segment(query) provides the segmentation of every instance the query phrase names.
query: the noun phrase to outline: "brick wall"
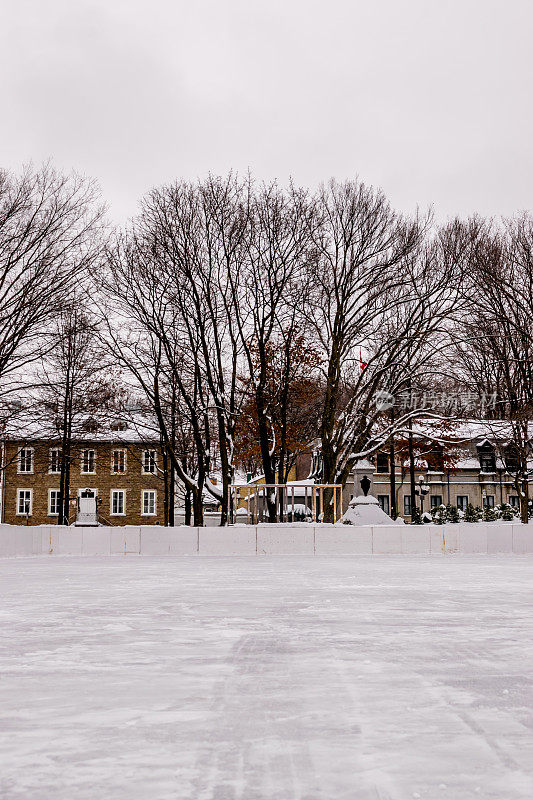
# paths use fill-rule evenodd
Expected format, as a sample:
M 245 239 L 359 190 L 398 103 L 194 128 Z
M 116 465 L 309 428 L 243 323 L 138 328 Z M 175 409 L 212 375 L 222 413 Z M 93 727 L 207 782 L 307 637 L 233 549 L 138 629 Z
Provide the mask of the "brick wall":
M 100 520 L 110 525 L 164 524 L 164 485 L 160 469 L 162 465 L 159 449 L 155 444 L 149 448 L 156 451 L 156 474 L 143 473 L 143 454 L 147 446 L 117 442 L 94 442 L 86 441 L 73 447 L 72 454 L 74 458 L 70 473 L 70 498 L 78 497 L 78 490 L 86 488 L 97 489 L 100 502 L 98 507 Z M 59 489 L 60 473 L 51 473 L 50 449 L 58 446 L 56 442 L 48 441 L 28 444 L 21 442 L 6 443 L 6 459 L 4 505 L 4 522 L 11 524 L 24 524 L 26 517 L 17 514 L 18 489 L 32 489 L 32 512 L 28 522 L 34 525 L 55 523 L 58 516 L 49 514 L 49 489 Z M 21 447 L 33 447 L 33 473 L 20 473 L 18 454 Z M 111 490 L 123 490 L 125 494 L 125 514 L 113 516 L 111 505 Z M 156 494 L 155 515 L 143 515 L 141 506 L 143 490 L 154 490 Z M 83 452 L 86 448 L 95 451 L 94 472 L 90 474 L 83 473 Z M 114 450 L 123 450 L 125 454 L 125 470 L 122 474 L 113 471 L 113 454 Z M 70 503 L 69 522 L 76 519 L 76 505 Z

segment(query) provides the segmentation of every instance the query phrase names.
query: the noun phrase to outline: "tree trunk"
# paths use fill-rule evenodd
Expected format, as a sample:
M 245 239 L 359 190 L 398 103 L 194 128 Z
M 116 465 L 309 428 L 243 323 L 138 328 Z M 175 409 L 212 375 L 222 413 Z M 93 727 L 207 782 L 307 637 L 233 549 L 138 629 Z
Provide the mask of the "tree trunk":
M 326 484 L 336 484 L 337 456 L 333 444 L 333 436 L 335 425 L 335 419 L 338 401 L 338 391 L 340 368 L 340 359 L 337 346 L 334 342 L 332 349 L 328 370 L 328 374 L 321 426 L 322 472 L 322 482 Z M 333 507 L 331 502 L 333 495 L 333 489 L 323 489 L 323 499 L 322 518 L 324 522 L 333 522 Z
M 184 504 L 184 512 L 185 516 L 184 523 L 186 526 L 190 526 L 191 524 L 192 502 L 191 493 L 190 489 L 185 489 Z
M 222 479 L 222 502 L 220 526 L 227 526 L 229 519 L 230 486 L 231 482 L 231 466 L 229 462 L 229 456 L 226 435 L 226 428 L 223 415 L 219 412 L 218 417 L 219 445 Z
M 263 395 L 261 389 L 256 392 L 256 403 L 258 418 L 258 427 L 263 470 L 266 484 L 273 484 L 276 482 L 275 477 L 275 472 L 272 465 L 272 457 L 270 453 L 270 446 L 265 404 Z M 274 524 L 277 520 L 277 510 L 274 490 L 265 490 L 266 496 L 266 502 L 269 522 Z
M 395 453 L 394 438 L 392 435 L 390 439 L 389 449 L 390 471 L 390 482 L 391 504 L 390 510 L 392 519 L 396 519 L 398 515 L 398 512 L 396 504 L 396 487 L 395 464 Z
M 67 368 L 65 386 L 65 391 L 63 401 L 63 411 L 61 449 L 60 495 L 60 499 L 58 521 L 58 525 L 68 525 L 68 515 L 69 491 L 67 488 L 67 466 L 70 456 L 68 445 L 69 410 L 70 384 L 70 360 L 67 358 Z
M 192 503 L 194 526 L 199 527 L 203 527 L 204 522 L 203 501 L 203 481 L 199 487 L 194 489 L 192 492 Z
M 65 493 L 64 516 L 63 524 L 68 527 L 69 523 L 70 499 L 70 482 L 71 460 L 71 444 L 69 439 L 67 446 L 67 455 L 65 473 L 65 480 L 64 489 Z
M 413 521 L 416 510 L 415 472 L 414 449 L 413 445 L 412 422 L 410 419 L 409 422 L 408 447 L 409 459 L 410 485 L 411 511 L 411 521 Z
M 175 525 L 175 467 L 172 459 L 169 459 L 170 465 L 169 474 L 168 497 L 168 525 L 172 527 Z M 176 450 L 176 387 L 174 378 L 172 379 L 171 412 L 171 425 L 170 438 L 173 454 Z
M 521 522 L 524 524 L 528 524 L 529 518 L 529 495 L 528 478 L 527 473 L 522 479 L 522 485 L 520 493 L 520 500 Z
M 169 525 L 169 504 L 168 499 L 169 495 L 168 490 L 168 461 L 167 448 L 161 445 L 163 468 L 164 497 L 164 525 L 167 526 Z
M 175 524 L 175 471 L 174 466 L 171 462 L 169 473 L 168 505 L 168 525 L 172 528 Z

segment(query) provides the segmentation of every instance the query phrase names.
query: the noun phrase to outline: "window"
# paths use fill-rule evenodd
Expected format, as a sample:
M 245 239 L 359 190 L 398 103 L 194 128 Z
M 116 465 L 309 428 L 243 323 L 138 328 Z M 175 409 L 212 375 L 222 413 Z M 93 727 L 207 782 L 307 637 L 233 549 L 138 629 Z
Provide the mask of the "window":
M 111 423 L 110 428 L 111 430 L 116 431 L 122 431 L 127 430 L 128 426 L 126 422 L 118 420 L 116 420 Z
M 48 511 L 49 515 L 55 515 L 59 514 L 60 498 L 60 491 L 57 489 L 49 489 L 49 509 Z
M 468 504 L 468 496 L 457 496 L 457 508 L 463 511 L 463 512 L 466 511 Z
M 519 497 L 516 495 L 512 495 L 508 496 L 508 502 L 511 507 L 515 509 L 519 509 Z
M 494 508 L 494 499 L 495 501 L 494 495 L 488 495 L 484 497 L 483 498 L 483 508 Z
M 32 515 L 32 489 L 18 489 L 17 496 L 17 515 Z
M 480 468 L 482 472 L 494 472 L 496 468 L 495 458 L 494 451 L 490 448 L 479 449 Z
M 404 495 L 404 515 L 411 515 L 411 499 L 410 495 L 406 495 L 405 497 Z
M 436 472 L 440 472 L 444 471 L 444 451 L 442 446 L 435 445 L 427 456 L 428 467 L 429 471 Z
M 143 457 L 143 472 L 146 474 L 151 474 L 155 473 L 156 459 L 156 450 L 145 450 Z
M 50 448 L 50 473 L 60 473 L 61 469 L 61 448 Z
M 156 511 L 156 490 L 144 490 L 142 493 L 142 515 L 155 515 Z
M 90 449 L 82 450 L 82 473 L 95 473 L 95 451 Z
M 505 455 L 504 453 L 506 470 L 509 472 L 516 472 L 519 468 L 519 454 L 517 446 L 513 444 L 509 444 L 505 450 Z
M 389 460 L 387 455 L 383 453 L 378 453 L 376 456 L 376 473 L 389 473 Z
M 378 495 L 378 501 L 379 505 L 383 511 L 387 514 L 389 514 L 389 496 L 387 495 Z
M 19 451 L 19 464 L 18 469 L 19 473 L 33 473 L 33 455 L 34 453 L 33 448 L 24 448 Z
M 125 473 L 125 450 L 113 450 L 112 455 L 112 473 Z
M 122 490 L 111 490 L 111 515 L 125 515 L 125 492 Z
M 434 495 L 430 496 L 430 507 L 432 508 L 436 508 L 442 505 L 442 496 L 438 495 Z

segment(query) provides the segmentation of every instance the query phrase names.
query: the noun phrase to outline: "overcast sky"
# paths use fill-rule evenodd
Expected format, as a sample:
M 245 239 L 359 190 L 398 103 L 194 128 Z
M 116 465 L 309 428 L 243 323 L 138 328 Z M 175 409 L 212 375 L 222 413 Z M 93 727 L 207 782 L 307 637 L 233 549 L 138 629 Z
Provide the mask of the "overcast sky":
M 314 186 L 328 177 L 359 177 L 384 189 L 395 206 L 406 211 L 432 204 L 441 220 L 456 213 L 510 214 L 533 206 L 533 57 L 532 53 L 533 3 L 527 0 L 190 0 L 3 0 L 0 30 L 0 161 L 4 167 L 18 170 L 24 162 L 51 159 L 64 170 L 75 169 L 98 179 L 115 221 L 122 222 L 136 212 L 138 200 L 150 187 L 180 176 L 189 178 L 250 168 L 258 178 L 286 180 L 291 174 L 297 183 Z

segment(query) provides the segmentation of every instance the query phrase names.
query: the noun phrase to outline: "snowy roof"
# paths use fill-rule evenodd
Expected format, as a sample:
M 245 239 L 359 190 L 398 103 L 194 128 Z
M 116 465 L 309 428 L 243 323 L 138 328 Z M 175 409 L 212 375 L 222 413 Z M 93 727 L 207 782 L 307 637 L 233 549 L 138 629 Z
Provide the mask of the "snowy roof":
M 156 421 L 148 415 L 140 414 L 133 416 L 126 414 L 123 418 L 117 414 L 115 418 L 99 419 L 88 418 L 77 423 L 72 437 L 74 441 L 101 442 L 121 442 L 126 443 L 159 442 L 159 432 Z M 55 440 L 61 438 L 61 433 L 52 422 L 29 410 L 9 418 L 1 435 L 5 441 L 14 441 Z
M 454 462 L 454 469 L 458 468 L 467 470 L 470 469 L 475 470 L 479 470 L 480 464 L 479 459 L 471 456 L 465 456 L 464 458 L 460 458 L 458 461 Z
M 491 444 L 502 443 L 512 440 L 513 436 L 513 423 L 508 420 L 472 420 L 459 420 L 454 423 L 449 423 L 449 428 L 444 435 L 447 439 L 474 442 L 479 446 L 485 443 Z M 435 427 L 424 421 L 413 424 L 413 432 L 421 436 L 435 436 Z M 533 421 L 529 426 L 529 437 L 533 440 Z

